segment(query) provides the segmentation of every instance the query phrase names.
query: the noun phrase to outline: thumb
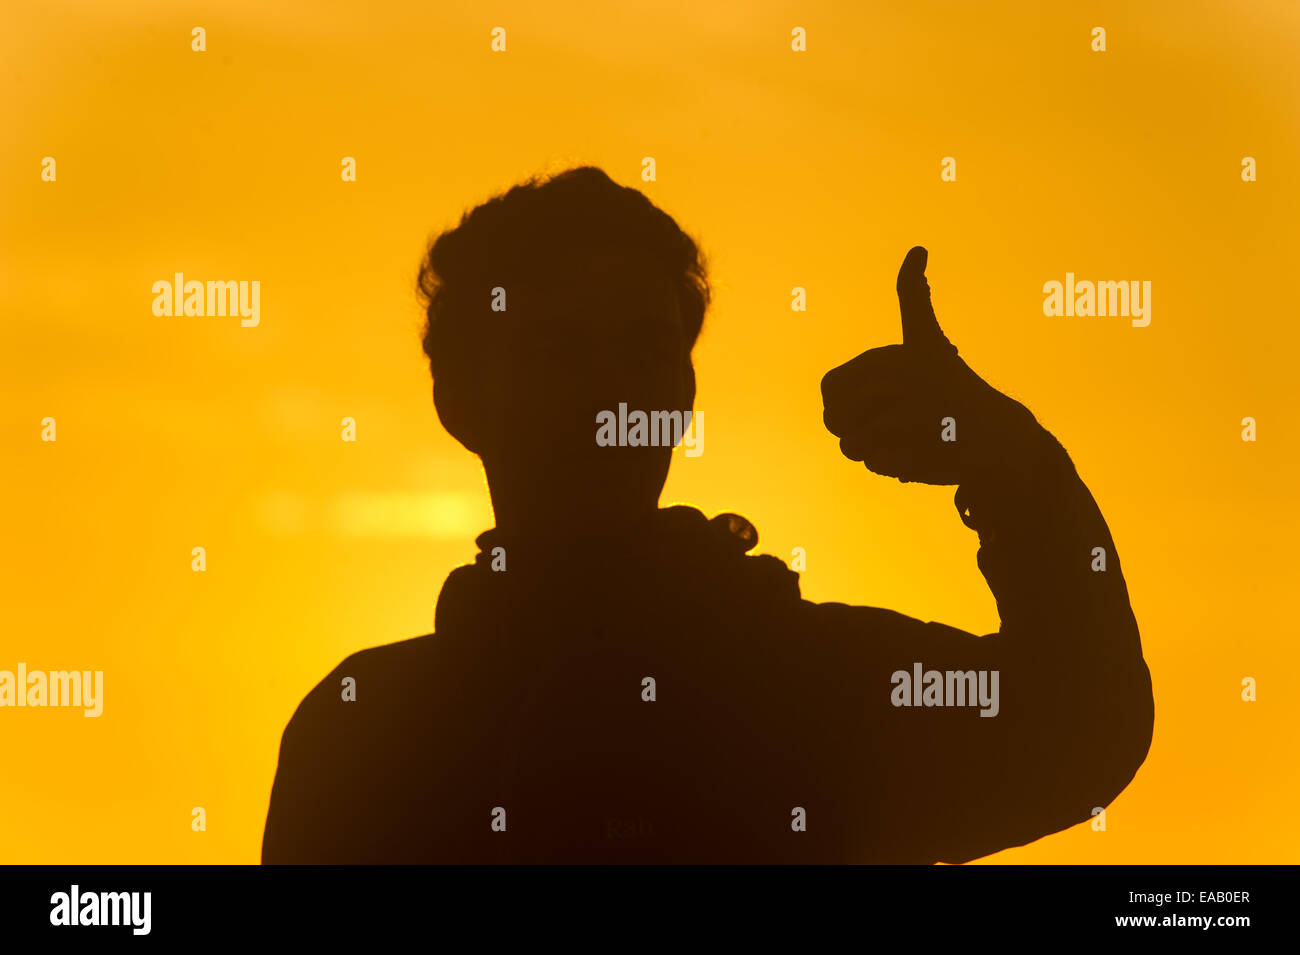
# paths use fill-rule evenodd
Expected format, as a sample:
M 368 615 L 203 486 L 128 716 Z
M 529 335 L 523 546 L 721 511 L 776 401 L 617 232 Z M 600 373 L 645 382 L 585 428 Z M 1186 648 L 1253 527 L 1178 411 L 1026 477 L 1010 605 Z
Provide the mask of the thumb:
M 903 334 L 903 344 L 910 349 L 956 352 L 955 348 L 943 334 L 932 306 L 929 285 L 925 276 L 928 254 L 924 247 L 916 246 L 908 252 L 898 274 L 897 283 Z

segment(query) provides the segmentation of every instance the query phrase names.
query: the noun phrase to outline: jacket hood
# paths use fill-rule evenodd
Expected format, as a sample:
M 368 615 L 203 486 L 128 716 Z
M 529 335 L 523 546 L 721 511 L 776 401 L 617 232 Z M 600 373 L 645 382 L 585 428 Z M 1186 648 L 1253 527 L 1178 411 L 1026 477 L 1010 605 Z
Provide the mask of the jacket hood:
M 655 510 L 647 519 L 619 532 L 593 525 L 567 535 L 562 541 L 511 536 L 495 528 L 478 536 L 475 563 L 457 568 L 449 576 L 436 604 L 435 633 L 512 610 L 525 613 L 549 602 L 592 603 L 603 594 L 642 591 L 657 601 L 694 598 L 702 594 L 740 601 L 749 609 L 792 605 L 801 599 L 797 575 L 775 556 L 747 554 L 758 544 L 758 533 L 750 522 L 738 514 L 722 513 L 710 520 L 694 507 L 674 506 Z

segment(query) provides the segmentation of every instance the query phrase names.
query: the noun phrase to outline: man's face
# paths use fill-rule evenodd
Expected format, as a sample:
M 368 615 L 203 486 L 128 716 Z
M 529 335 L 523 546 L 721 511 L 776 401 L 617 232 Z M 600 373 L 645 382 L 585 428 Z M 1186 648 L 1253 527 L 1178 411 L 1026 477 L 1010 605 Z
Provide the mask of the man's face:
M 617 416 L 621 402 L 631 411 L 690 411 L 694 400 L 694 381 L 686 337 L 671 284 L 632 274 L 615 259 L 588 263 L 577 279 L 547 282 L 548 287 L 508 289 L 507 310 L 502 335 L 504 361 L 499 380 L 503 393 L 494 432 L 501 441 L 492 457 L 519 476 L 526 476 L 547 498 L 568 497 L 587 508 L 640 506 L 657 500 L 670 463 L 671 447 L 600 446 L 597 442 L 598 414 L 607 411 Z

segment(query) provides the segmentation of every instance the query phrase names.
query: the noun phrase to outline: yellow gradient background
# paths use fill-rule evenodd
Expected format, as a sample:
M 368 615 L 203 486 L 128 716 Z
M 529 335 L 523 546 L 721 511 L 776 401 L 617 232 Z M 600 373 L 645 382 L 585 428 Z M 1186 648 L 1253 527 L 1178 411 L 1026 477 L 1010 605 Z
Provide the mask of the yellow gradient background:
M 18 3 L 1 13 L 0 179 L 4 516 L 0 669 L 104 669 L 105 710 L 0 709 L 0 862 L 256 862 L 282 727 L 303 695 L 349 652 L 428 632 L 440 584 L 493 522 L 480 467 L 436 422 L 419 336 L 413 277 L 426 240 L 474 204 L 526 177 L 588 162 L 643 190 L 703 243 L 717 296 L 696 353 L 706 453 L 676 462 L 663 500 L 748 515 L 767 554 L 806 548 L 805 596 L 887 607 L 980 632 L 997 628 L 995 608 L 947 489 L 898 484 L 844 460 L 821 422 L 820 376 L 864 349 L 900 340 L 893 278 L 908 247 L 927 245 L 936 311 L 973 368 L 1025 403 L 1064 443 L 1105 512 L 1119 548 L 1155 683 L 1158 722 L 1149 759 L 1096 833 L 1087 824 L 990 858 L 1003 862 L 1299 862 L 1296 651 L 1297 169 L 1300 152 L 1300 5 L 1278 2 L 943 2 L 309 3 Z M 262 320 L 153 317 L 151 284 L 180 270 L 190 279 L 260 280 Z M 1043 316 L 1043 282 L 1077 278 L 1152 281 L 1152 322 Z M 1258 183 L 1240 181 L 1242 156 L 1258 159 Z M 792 27 L 808 29 L 808 52 L 790 52 Z M 507 53 L 489 51 L 492 27 L 507 28 Z M 357 158 L 358 182 L 341 182 L 341 157 Z M 639 181 L 643 156 L 657 159 L 658 182 Z M 207 28 L 207 52 L 190 51 L 191 27 Z M 1107 28 L 1108 52 L 1090 51 L 1092 27 Z M 808 289 L 808 312 L 791 312 L 792 287 Z M 939 181 L 943 156 L 957 158 L 957 182 Z M 1242 417 L 1258 419 L 1258 442 L 1241 441 Z M 57 418 L 57 443 L 39 440 L 43 417 Z M 41 157 L 56 157 L 57 182 L 41 182 Z M 342 417 L 357 419 L 357 443 L 340 441 Z M 1240 701 L 1244 676 L 1258 680 L 1258 702 Z M 208 572 L 190 570 L 194 546 L 207 548 Z M 207 809 L 207 831 L 190 831 L 193 806 Z

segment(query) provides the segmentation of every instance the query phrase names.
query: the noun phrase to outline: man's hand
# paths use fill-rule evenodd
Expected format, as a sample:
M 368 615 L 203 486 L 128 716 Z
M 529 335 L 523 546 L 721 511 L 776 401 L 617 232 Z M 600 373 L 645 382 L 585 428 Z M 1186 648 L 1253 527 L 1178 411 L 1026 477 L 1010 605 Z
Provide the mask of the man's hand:
M 1013 467 L 1031 433 L 1042 430 L 1024 406 L 994 389 L 966 365 L 941 330 L 932 306 L 925 271 L 928 252 L 918 245 L 909 251 L 899 272 L 897 283 L 904 343 L 871 349 L 827 373 L 822 380 L 825 426 L 841 440 L 841 451 L 853 461 L 863 461 L 872 472 L 910 482 L 944 485 L 960 484 L 1000 467 Z

